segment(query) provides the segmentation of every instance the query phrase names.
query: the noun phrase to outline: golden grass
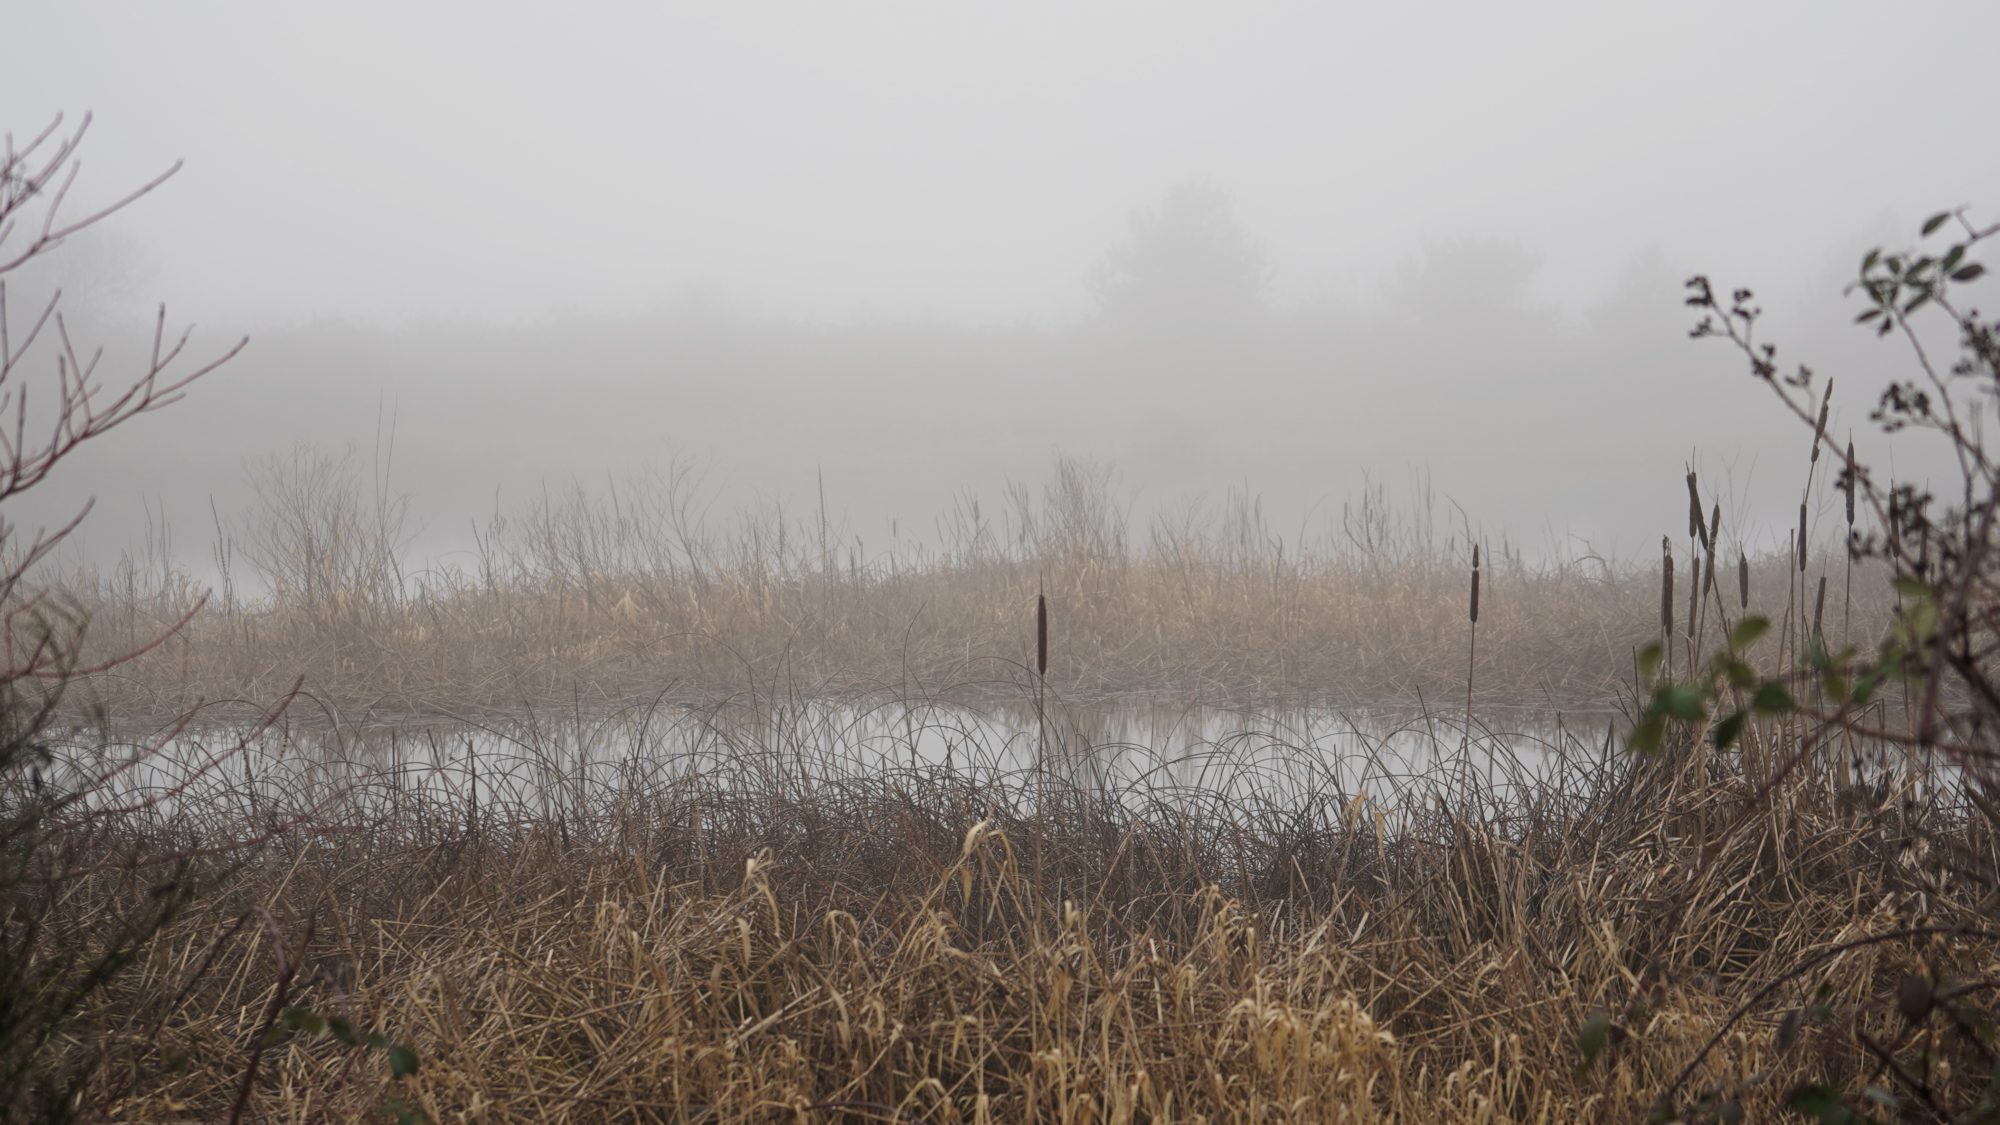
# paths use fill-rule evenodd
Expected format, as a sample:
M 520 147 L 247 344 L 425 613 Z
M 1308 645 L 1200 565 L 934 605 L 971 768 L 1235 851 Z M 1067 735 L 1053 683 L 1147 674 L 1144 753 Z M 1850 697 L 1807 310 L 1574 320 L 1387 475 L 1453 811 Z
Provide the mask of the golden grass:
M 1991 974 L 1992 933 L 1992 905 L 1973 882 L 1937 883 L 1817 768 L 1787 785 L 1748 831 L 1724 838 L 1714 826 L 1751 799 L 1749 782 L 1731 768 L 1685 756 L 1615 765 L 1591 786 L 1553 787 L 1513 803 L 1455 798 L 1443 770 L 1372 801 L 1327 788 L 1281 802 L 1136 786 L 1112 796 L 1058 788 L 1043 815 L 1025 806 L 1032 790 L 936 769 L 838 773 L 826 765 L 578 791 L 558 813 L 490 801 L 474 811 L 382 776 L 303 816 L 317 795 L 209 797 L 153 831 L 215 840 L 291 822 L 247 867 L 200 861 L 214 886 L 78 1024 L 68 1052 L 102 1048 L 111 1062 L 90 1094 L 119 1119 L 216 1120 L 229 1110 L 280 980 L 276 941 L 300 968 L 284 1000 L 405 1042 L 422 1061 L 416 1076 L 394 1083 L 379 1056 L 297 1033 L 269 1048 L 249 1099 L 250 1120 L 351 1120 L 398 1098 L 435 1120 L 854 1121 L 1550 1121 L 1638 1119 L 1710 1037 L 1720 1037 L 1677 1103 L 1719 1086 L 1759 1117 L 1799 1080 L 1861 1081 L 1869 1067 L 1844 1017 L 1808 1027 L 1789 1051 L 1774 1042 L 1782 1015 L 1820 993 L 1836 1010 L 1875 999 L 1874 1015 L 1901 975 L 1920 962 Z M 1902 814 L 1988 872 L 2000 867 L 1993 839 L 1920 798 Z M 77 887 L 60 911 L 85 934 L 121 885 L 110 879 Z M 1578 1032 L 1598 1010 L 1610 1015 L 1612 1046 L 1595 1068 L 1579 1069 Z M 1915 927 L 1930 930 L 1824 956 L 1829 947 Z M 229 929 L 239 911 L 267 911 L 272 924 Z
M 197 585 L 158 561 L 110 575 L 73 573 L 61 589 L 92 620 L 91 653 L 117 653 L 194 612 L 174 640 L 95 683 L 93 697 L 124 718 L 166 718 L 204 699 L 273 699 L 302 674 L 307 691 L 345 718 L 513 712 L 525 705 L 616 709 L 660 696 L 700 700 L 735 694 L 837 696 L 878 691 L 1016 695 L 1036 662 L 1035 605 L 1045 593 L 1049 612 L 1048 691 L 1064 699 L 1141 695 L 1237 706 L 1330 700 L 1349 705 L 1452 699 L 1468 689 L 1464 587 L 1473 544 L 1436 534 L 1424 512 L 1391 510 L 1379 495 L 1351 517 L 1339 538 L 1283 545 L 1242 505 L 1206 521 L 1161 522 L 1138 544 L 1107 499 L 1080 483 L 1023 509 L 1006 536 L 981 523 L 935 551 L 865 561 L 783 521 L 743 524 L 730 537 L 701 528 L 675 533 L 674 500 L 631 488 L 611 501 L 576 493 L 502 526 L 470 569 L 402 573 L 385 532 L 369 530 L 356 502 L 316 516 L 305 498 L 265 517 L 261 598 L 216 596 L 196 611 Z M 1660 637 L 1659 574 L 1648 566 L 1581 560 L 1531 561 L 1503 543 L 1484 552 L 1477 658 L 1470 670 L 1480 699 L 1600 705 L 1632 689 L 1634 651 Z M 1750 606 L 1776 620 L 1797 613 L 1787 557 L 1756 563 Z M 1865 572 L 1849 618 L 1856 638 L 1880 635 L 1894 606 L 1885 583 Z M 1684 666 L 1685 635 L 1670 660 Z

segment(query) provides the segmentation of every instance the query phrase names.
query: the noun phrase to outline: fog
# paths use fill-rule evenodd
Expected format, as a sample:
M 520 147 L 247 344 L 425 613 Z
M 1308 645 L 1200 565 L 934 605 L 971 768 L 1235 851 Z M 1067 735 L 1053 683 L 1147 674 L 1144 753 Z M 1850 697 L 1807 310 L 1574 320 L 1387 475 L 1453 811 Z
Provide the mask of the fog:
M 1137 513 L 1247 489 L 1285 533 L 1325 519 L 1373 481 L 1398 500 L 1431 494 L 1441 518 L 1538 549 L 1637 552 L 1683 520 L 1685 464 L 1698 464 L 1751 542 L 1781 541 L 1809 442 L 1724 346 L 1688 340 L 1680 283 L 1697 271 L 1757 289 L 1786 353 L 1839 380 L 1833 429 L 1906 472 L 1927 472 L 1924 455 L 1870 437 L 1866 409 L 1905 353 L 1851 329 L 1841 290 L 1866 247 L 1908 242 L 1933 210 L 1994 204 L 2000 153 L 1979 139 L 2000 5 L 1960 4 L 1106 5 L 140 5 L 69 2 L 8 12 L 0 42 L 0 123 L 17 137 L 93 112 L 74 207 L 86 211 L 185 159 L 166 186 L 10 281 L 16 306 L 60 283 L 77 322 L 108 345 L 107 380 L 136 358 L 146 312 L 160 299 L 212 354 L 248 333 L 251 347 L 176 406 L 83 453 L 9 517 L 49 523 L 95 494 L 84 550 L 113 555 L 163 514 L 191 555 L 247 497 L 244 463 L 306 443 L 357 450 L 412 496 L 412 551 L 444 557 L 467 546 L 471 522 L 568 480 L 594 483 L 676 460 L 707 471 L 718 506 L 827 506 L 873 552 L 918 537 L 960 497 L 1042 479 L 1058 452 L 1109 464 Z

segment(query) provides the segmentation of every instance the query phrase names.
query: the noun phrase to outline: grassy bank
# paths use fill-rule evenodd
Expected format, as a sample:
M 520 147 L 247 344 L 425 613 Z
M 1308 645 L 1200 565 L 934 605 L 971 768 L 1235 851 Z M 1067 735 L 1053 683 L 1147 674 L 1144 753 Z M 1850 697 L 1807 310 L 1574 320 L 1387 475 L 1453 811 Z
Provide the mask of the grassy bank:
M 1911 862 L 1907 842 L 1919 838 L 1988 873 L 2000 865 L 1995 839 L 1945 792 L 1843 787 L 1825 759 L 1761 796 L 1744 763 L 1773 760 L 1795 736 L 1775 721 L 1755 732 L 1763 757 L 1598 758 L 1584 751 L 1564 778 L 1507 802 L 1444 767 L 1362 795 L 1326 782 L 1235 796 L 1153 782 L 1094 792 L 1027 775 L 847 768 L 777 739 L 730 755 L 735 767 L 562 785 L 552 802 L 477 802 L 382 771 L 332 787 L 272 784 L 284 769 L 257 748 L 194 780 L 179 802 L 113 821 L 76 860 L 98 873 L 73 884 L 47 923 L 53 948 L 103 935 L 155 873 L 127 865 L 166 849 L 267 838 L 255 851 L 200 851 L 179 876 L 207 887 L 52 1049 L 105 1055 L 86 1100 L 125 1118 L 217 1120 L 242 1096 L 256 1120 L 346 1119 L 396 1103 L 434 1119 L 699 1120 L 1514 1120 L 1635 1119 L 1668 1089 L 1685 1108 L 1711 1093 L 1761 1116 L 1803 1080 L 1865 1083 L 1877 1063 L 1854 1036 L 1904 1034 L 1875 1001 L 1921 964 L 1993 973 L 1990 890 Z M 394 1078 L 383 1051 L 347 1047 L 311 1020 L 337 1018 L 415 1055 L 416 1073 Z M 1596 1019 L 1607 1046 L 1585 1066 L 1579 1038 Z M 1955 1082 L 1976 1089 L 1986 1064 L 1958 1057 Z M 560 750 L 523 744 L 561 777 Z M 282 1010 L 312 1014 L 288 1033 Z

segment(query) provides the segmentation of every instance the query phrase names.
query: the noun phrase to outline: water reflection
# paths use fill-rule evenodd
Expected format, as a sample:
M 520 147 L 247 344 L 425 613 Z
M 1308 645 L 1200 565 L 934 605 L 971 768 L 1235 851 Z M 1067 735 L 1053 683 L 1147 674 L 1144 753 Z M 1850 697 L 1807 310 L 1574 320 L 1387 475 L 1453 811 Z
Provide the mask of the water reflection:
M 227 725 L 191 728 L 169 738 L 135 739 L 97 750 L 72 741 L 47 780 L 70 790 L 100 782 L 100 799 L 189 814 L 243 804 L 297 810 L 346 801 L 383 809 L 412 801 L 478 815 L 525 818 L 586 813 L 624 797 L 700 787 L 798 795 L 859 776 L 949 777 L 1029 801 L 1050 780 L 1105 798 L 1158 801 L 1162 794 L 1206 795 L 1281 805 L 1329 797 L 1394 809 L 1423 794 L 1468 795 L 1497 804 L 1586 792 L 1623 768 L 1610 712 L 1499 711 L 1474 717 L 1429 712 L 1309 709 L 1255 712 L 1148 704 L 1047 708 L 890 698 L 864 703 L 803 700 L 771 705 L 726 702 L 704 707 L 664 703 L 609 715 L 551 714 L 361 726 L 284 722 L 251 737 Z

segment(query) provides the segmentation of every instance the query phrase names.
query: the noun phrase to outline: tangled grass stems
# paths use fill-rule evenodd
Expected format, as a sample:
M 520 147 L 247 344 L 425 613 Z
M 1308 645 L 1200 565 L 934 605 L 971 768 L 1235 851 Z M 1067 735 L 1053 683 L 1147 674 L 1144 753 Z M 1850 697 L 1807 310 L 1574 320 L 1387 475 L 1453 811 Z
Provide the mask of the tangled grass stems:
M 1168 763 L 1126 766 L 1108 788 L 1089 770 L 1033 775 L 1020 742 L 931 700 L 879 701 L 873 724 L 833 708 L 802 707 L 748 725 L 718 712 L 663 707 L 594 726 L 548 715 L 489 728 L 475 773 L 445 735 L 284 730 L 236 774 L 202 776 L 199 797 L 121 824 L 177 846 L 312 811 L 254 867 L 190 873 L 217 886 L 148 950 L 141 966 L 79 1021 L 71 1051 L 96 1041 L 138 1081 L 116 1089 L 118 1115 L 216 1117 L 231 1103 L 273 983 L 263 927 L 241 927 L 217 954 L 215 937 L 246 911 L 267 911 L 286 935 L 317 934 L 295 967 L 291 1001 L 390 1032 L 424 1061 L 400 1084 L 336 1047 L 294 1035 L 264 1053 L 250 1108 L 259 1120 L 308 1120 L 365 1113 L 395 1095 L 434 1118 L 705 1120 L 832 1116 L 858 1120 L 1567 1120 L 1581 1113 L 1634 1116 L 1718 1035 L 1729 1047 L 1698 1061 L 1694 1086 L 1732 1084 L 1768 1104 L 1803 1077 L 1865 1073 L 1871 1057 L 1831 1029 L 1781 1051 L 1772 1014 L 1743 1006 L 1782 978 L 1855 1000 L 1891 987 L 1916 954 L 1973 948 L 1947 934 L 1885 939 L 1920 895 L 1938 926 L 1978 927 L 1991 908 L 1962 884 L 1941 885 L 1850 814 L 1830 764 L 1810 765 L 1782 781 L 1782 822 L 1758 818 L 1704 863 L 1699 824 L 1752 798 L 1755 783 L 1724 759 L 1610 757 L 1572 737 L 1529 744 L 1478 727 L 1472 744 L 1518 748 L 1499 768 L 1527 783 L 1465 790 L 1449 757 L 1411 764 L 1380 735 L 1348 756 L 1389 768 L 1347 773 L 1295 723 L 1242 724 Z M 1898 793 L 1926 833 L 1994 864 L 1994 846 L 1942 791 Z M 1577 1071 L 1576 1028 L 1601 1009 L 1619 1040 L 1596 1072 Z M 63 932 L 86 932 L 115 884 L 83 882 L 64 902 Z M 956 765 L 922 761 L 910 731 L 956 737 Z M 632 753 L 593 759 L 565 739 L 592 732 Z

